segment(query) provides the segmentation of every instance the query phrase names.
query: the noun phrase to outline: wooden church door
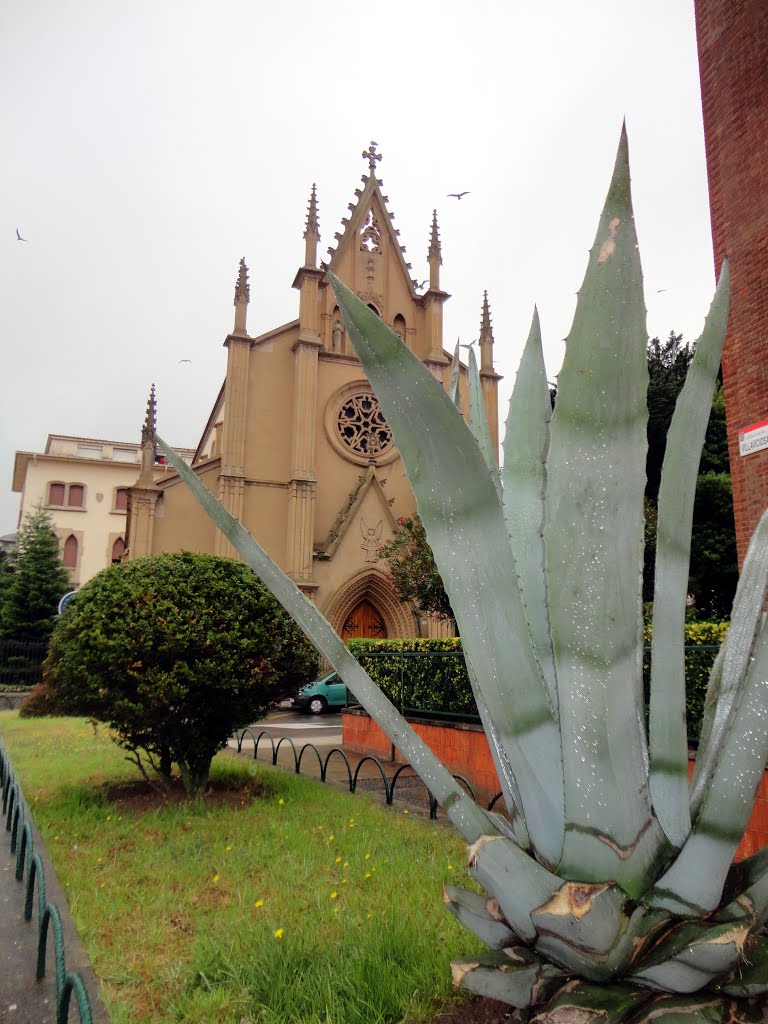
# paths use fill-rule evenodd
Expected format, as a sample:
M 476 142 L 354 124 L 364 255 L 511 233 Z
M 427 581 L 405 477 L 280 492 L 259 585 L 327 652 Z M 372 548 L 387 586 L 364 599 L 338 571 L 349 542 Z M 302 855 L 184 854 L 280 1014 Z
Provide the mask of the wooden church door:
M 361 637 L 383 639 L 387 637 L 387 632 L 382 617 L 374 606 L 367 600 L 362 600 L 347 617 L 342 630 L 342 638 L 346 640 L 355 637 Z

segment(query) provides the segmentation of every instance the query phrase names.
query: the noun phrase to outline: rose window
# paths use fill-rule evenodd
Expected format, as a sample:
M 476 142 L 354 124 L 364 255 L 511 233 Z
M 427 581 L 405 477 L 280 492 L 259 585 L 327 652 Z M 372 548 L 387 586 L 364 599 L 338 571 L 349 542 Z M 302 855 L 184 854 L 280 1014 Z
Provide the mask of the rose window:
M 369 459 L 374 459 L 391 448 L 393 442 L 391 430 L 382 413 L 377 399 L 370 393 L 354 394 L 347 398 L 339 409 L 337 424 L 338 435 L 343 444 L 356 455 Z

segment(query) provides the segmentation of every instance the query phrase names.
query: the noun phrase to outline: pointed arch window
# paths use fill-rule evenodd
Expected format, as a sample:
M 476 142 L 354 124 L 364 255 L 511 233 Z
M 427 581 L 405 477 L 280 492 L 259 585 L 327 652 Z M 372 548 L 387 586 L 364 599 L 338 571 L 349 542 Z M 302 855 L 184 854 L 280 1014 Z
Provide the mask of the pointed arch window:
M 78 553 L 78 541 L 74 535 L 70 535 L 66 540 L 64 544 L 62 557 L 63 565 L 67 568 L 73 569 L 77 567 Z
M 406 322 L 404 316 L 401 314 L 397 314 L 394 320 L 393 327 L 394 333 L 398 335 L 404 343 L 406 339 Z
M 111 559 L 112 564 L 120 564 L 125 550 L 125 540 L 119 536 L 115 541 L 112 548 Z

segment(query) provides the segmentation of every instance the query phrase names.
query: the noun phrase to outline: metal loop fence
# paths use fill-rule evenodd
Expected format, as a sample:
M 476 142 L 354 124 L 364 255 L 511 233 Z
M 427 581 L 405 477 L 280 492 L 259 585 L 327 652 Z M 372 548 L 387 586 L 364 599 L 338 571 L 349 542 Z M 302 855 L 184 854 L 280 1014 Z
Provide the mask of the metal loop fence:
M 90 1002 L 82 977 L 75 971 L 67 971 L 66 966 L 63 930 L 58 906 L 47 899 L 43 864 L 39 855 L 34 852 L 31 825 L 26 821 L 20 788 L 15 780 L 8 757 L 0 740 L 0 788 L 2 792 L 2 812 L 5 816 L 5 830 L 10 833 L 10 852 L 16 855 L 15 878 L 23 884 L 25 872 L 27 877 L 23 918 L 28 922 L 32 919 L 35 891 L 37 891 L 38 917 L 36 980 L 41 981 L 46 973 L 46 955 L 48 931 L 53 930 L 54 958 L 56 973 L 56 1024 L 68 1024 L 71 999 L 74 994 L 81 1024 L 93 1024 Z
M 393 806 L 395 795 L 401 776 L 409 781 L 416 781 L 426 794 L 429 808 L 429 819 L 437 820 L 439 805 L 437 799 L 417 775 L 409 762 L 398 766 L 393 776 L 388 778 L 381 761 L 375 755 L 367 754 L 359 759 L 354 769 L 345 751 L 338 747 L 330 748 L 324 759 L 313 743 L 304 744 L 298 752 L 294 743 L 289 737 L 283 737 L 276 743 L 268 730 L 261 730 L 256 736 L 249 726 L 232 737 L 238 753 L 243 754 L 243 742 L 248 735 L 254 743 L 253 759 L 258 761 L 259 745 L 265 736 L 271 749 L 271 765 L 278 768 L 278 755 L 283 742 L 287 743 L 293 755 L 293 771 L 299 775 L 306 751 L 311 750 L 314 754 L 319 768 L 319 782 L 328 783 L 328 764 L 336 754 L 343 760 L 347 773 L 346 783 L 351 794 L 355 794 L 361 781 L 360 774 L 364 765 L 371 764 L 377 769 L 378 774 L 364 781 L 376 781 L 380 778 L 386 806 Z M 458 773 L 452 777 L 463 786 L 474 801 L 478 802 L 476 793 L 470 782 Z M 492 799 L 486 808 L 490 812 L 503 797 L 500 791 Z M 315 759 L 310 757 L 309 762 L 314 765 Z M 290 770 L 290 763 L 285 767 Z M 312 778 L 318 779 L 316 774 Z

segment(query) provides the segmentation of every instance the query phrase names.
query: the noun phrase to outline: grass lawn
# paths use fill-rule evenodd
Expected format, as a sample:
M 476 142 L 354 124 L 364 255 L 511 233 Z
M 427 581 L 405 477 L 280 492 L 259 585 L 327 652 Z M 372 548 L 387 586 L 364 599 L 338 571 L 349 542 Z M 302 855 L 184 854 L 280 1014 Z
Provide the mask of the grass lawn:
M 464 844 L 451 831 L 306 779 L 223 753 L 214 762 L 215 799 L 204 804 L 158 803 L 136 789 L 138 774 L 107 734 L 78 719 L 19 719 L 16 712 L 0 712 L 0 734 L 50 855 L 97 974 L 114 1024 L 179 1022 L 245 1024 L 387 1024 L 428 1018 L 440 999 L 451 998 L 449 960 L 483 948 L 442 908 L 441 885 L 464 880 Z

